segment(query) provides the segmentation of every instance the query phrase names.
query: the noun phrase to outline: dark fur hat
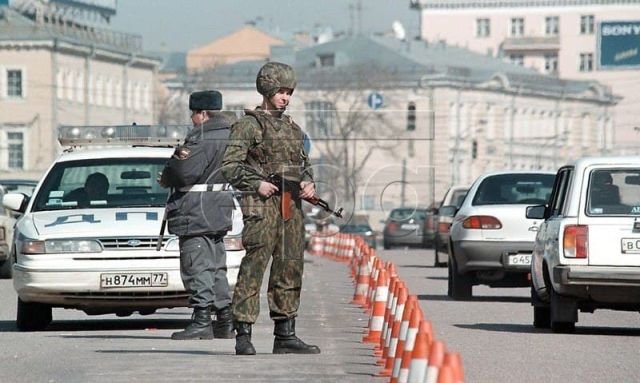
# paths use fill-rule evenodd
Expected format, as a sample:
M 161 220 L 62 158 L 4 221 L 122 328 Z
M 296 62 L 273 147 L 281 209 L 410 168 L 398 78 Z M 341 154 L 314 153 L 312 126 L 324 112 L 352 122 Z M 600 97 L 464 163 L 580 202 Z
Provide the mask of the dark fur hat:
M 189 110 L 222 110 L 222 95 L 220 92 L 213 90 L 203 91 L 194 92 L 190 95 L 189 102 Z

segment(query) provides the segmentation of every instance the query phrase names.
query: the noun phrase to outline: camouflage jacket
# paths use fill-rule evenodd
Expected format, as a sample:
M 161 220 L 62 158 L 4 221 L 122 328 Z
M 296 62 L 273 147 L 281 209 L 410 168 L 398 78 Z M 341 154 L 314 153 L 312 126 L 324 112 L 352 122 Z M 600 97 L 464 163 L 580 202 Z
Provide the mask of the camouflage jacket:
M 257 107 L 254 111 L 249 110 L 245 111 L 246 115 L 233 125 L 223 160 L 223 174 L 230 183 L 239 190 L 250 191 L 256 191 L 265 176 L 272 173 L 279 174 L 290 180 L 301 181 L 313 181 L 313 175 L 308 157 L 304 150 L 304 132 L 287 114 L 277 118 Z

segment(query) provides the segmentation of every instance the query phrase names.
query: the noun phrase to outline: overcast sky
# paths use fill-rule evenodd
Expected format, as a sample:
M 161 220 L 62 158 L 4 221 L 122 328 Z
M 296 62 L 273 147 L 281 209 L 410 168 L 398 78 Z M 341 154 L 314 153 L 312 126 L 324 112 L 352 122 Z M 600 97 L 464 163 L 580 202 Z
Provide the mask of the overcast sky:
M 117 15 L 111 20 L 111 26 L 117 30 L 142 35 L 145 51 L 184 51 L 204 44 L 239 29 L 248 21 L 261 17 L 263 29 L 290 31 L 311 30 L 313 26 L 319 24 L 332 27 L 333 31 L 347 31 L 351 26 L 349 6 L 356 4 L 357 0 L 167 0 L 118 0 Z M 393 20 L 401 21 L 409 37 L 418 35 L 418 11 L 409 9 L 409 0 L 362 0 L 362 30 L 367 31 L 390 31 Z

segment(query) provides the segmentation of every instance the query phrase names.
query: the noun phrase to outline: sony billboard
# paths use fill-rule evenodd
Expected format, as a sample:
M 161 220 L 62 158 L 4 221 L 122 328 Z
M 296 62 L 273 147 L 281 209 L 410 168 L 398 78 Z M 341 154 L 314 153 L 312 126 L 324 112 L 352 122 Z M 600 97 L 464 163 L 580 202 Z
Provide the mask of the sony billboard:
M 598 34 L 598 45 L 599 69 L 619 69 L 632 68 L 636 69 L 640 68 L 640 21 L 604 21 L 599 23 Z

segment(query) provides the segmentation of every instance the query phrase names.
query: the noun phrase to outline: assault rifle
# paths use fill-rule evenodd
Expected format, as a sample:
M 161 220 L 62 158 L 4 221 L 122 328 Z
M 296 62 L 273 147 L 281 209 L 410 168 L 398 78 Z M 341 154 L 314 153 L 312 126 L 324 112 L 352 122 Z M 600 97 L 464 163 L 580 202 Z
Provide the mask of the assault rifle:
M 281 211 L 285 220 L 290 219 L 290 212 L 289 207 L 292 201 L 295 200 L 300 199 L 300 183 L 295 181 L 288 180 L 279 175 L 272 173 L 265 177 L 266 181 L 278 187 L 281 195 Z M 343 209 L 342 207 L 336 210 L 331 209 L 327 202 L 316 195 L 309 198 L 304 198 L 304 200 L 313 205 L 318 206 L 337 217 L 342 218 L 342 213 Z

